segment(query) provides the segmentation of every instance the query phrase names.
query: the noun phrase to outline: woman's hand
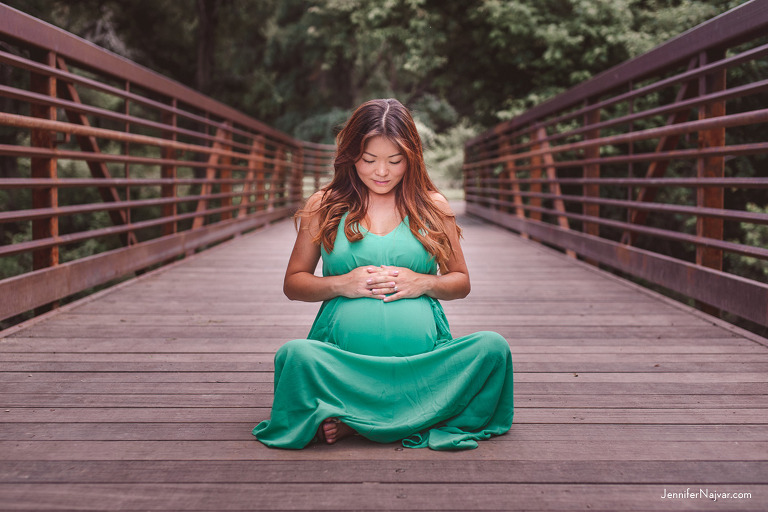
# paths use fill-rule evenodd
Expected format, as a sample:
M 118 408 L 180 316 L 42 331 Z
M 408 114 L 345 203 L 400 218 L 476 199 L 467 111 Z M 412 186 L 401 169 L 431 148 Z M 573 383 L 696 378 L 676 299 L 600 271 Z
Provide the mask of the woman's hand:
M 415 298 L 425 295 L 441 300 L 449 300 L 464 297 L 469 293 L 469 279 L 466 273 L 458 271 L 454 271 L 443 275 L 421 274 L 404 267 L 382 266 L 378 270 L 370 271 L 372 275 L 369 279 L 368 287 L 374 297 L 379 298 L 386 302 L 409 298 Z
M 407 298 L 415 298 L 424 295 L 427 289 L 427 282 L 436 276 L 417 273 L 407 268 L 401 267 L 386 266 L 382 265 L 376 272 L 371 273 L 369 288 L 370 288 L 373 295 L 379 297 L 386 302 Z
M 384 274 L 381 267 L 368 265 L 356 268 L 344 275 L 345 282 L 339 294 L 348 298 L 356 298 L 365 297 L 383 299 L 386 297 L 387 290 L 391 290 L 395 283 Z

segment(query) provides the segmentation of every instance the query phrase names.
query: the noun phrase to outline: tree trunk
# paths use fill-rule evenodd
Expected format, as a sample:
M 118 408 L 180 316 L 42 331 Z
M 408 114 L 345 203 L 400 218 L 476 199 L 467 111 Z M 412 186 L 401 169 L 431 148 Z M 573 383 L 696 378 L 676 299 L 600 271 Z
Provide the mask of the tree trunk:
M 210 94 L 211 90 L 211 77 L 213 76 L 216 30 L 218 22 L 218 11 L 220 0 L 197 0 L 198 27 L 197 50 L 196 87 L 201 93 Z

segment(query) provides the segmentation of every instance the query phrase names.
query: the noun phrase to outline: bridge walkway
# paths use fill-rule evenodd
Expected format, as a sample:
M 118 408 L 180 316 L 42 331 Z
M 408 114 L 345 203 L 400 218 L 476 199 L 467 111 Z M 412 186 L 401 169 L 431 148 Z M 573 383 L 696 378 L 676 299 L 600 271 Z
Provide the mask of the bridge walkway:
M 444 303 L 455 336 L 486 329 L 499 331 L 510 342 L 516 369 L 516 417 L 511 431 L 470 451 L 453 453 L 413 450 L 351 438 L 333 446 L 313 445 L 301 452 L 267 449 L 251 437 L 250 428 L 269 415 L 274 353 L 284 341 L 305 336 L 318 305 L 288 301 L 281 293 L 282 276 L 295 234 L 291 221 L 281 221 L 120 285 L 4 333 L 0 343 L 0 483 L 3 509 L 198 510 L 661 510 L 704 509 L 708 499 L 661 498 L 663 493 L 708 492 L 751 493 L 751 499 L 719 499 L 724 510 L 764 510 L 768 508 L 768 354 L 766 341 L 480 220 L 460 215 L 473 288 L 468 299 Z

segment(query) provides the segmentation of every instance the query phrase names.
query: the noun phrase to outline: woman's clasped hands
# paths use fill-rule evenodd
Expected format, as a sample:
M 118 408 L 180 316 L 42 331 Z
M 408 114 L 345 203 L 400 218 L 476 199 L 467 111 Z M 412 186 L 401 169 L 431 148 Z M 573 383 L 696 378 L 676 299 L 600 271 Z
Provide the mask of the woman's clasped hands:
M 344 295 L 351 298 L 368 297 L 379 299 L 388 302 L 404 298 L 415 298 L 424 294 L 421 275 L 406 268 L 381 265 L 383 266 L 362 266 L 351 271 L 348 275 L 355 289 L 351 294 Z

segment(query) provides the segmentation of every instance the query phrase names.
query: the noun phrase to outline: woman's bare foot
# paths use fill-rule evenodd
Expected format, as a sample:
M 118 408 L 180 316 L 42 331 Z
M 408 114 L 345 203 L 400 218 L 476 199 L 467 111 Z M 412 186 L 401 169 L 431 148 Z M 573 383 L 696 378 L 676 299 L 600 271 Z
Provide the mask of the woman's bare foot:
M 318 430 L 318 435 L 321 441 L 323 441 L 328 444 L 333 444 L 342 439 L 351 435 L 355 434 L 355 432 L 352 428 L 338 420 L 338 418 L 326 418 L 320 426 Z

